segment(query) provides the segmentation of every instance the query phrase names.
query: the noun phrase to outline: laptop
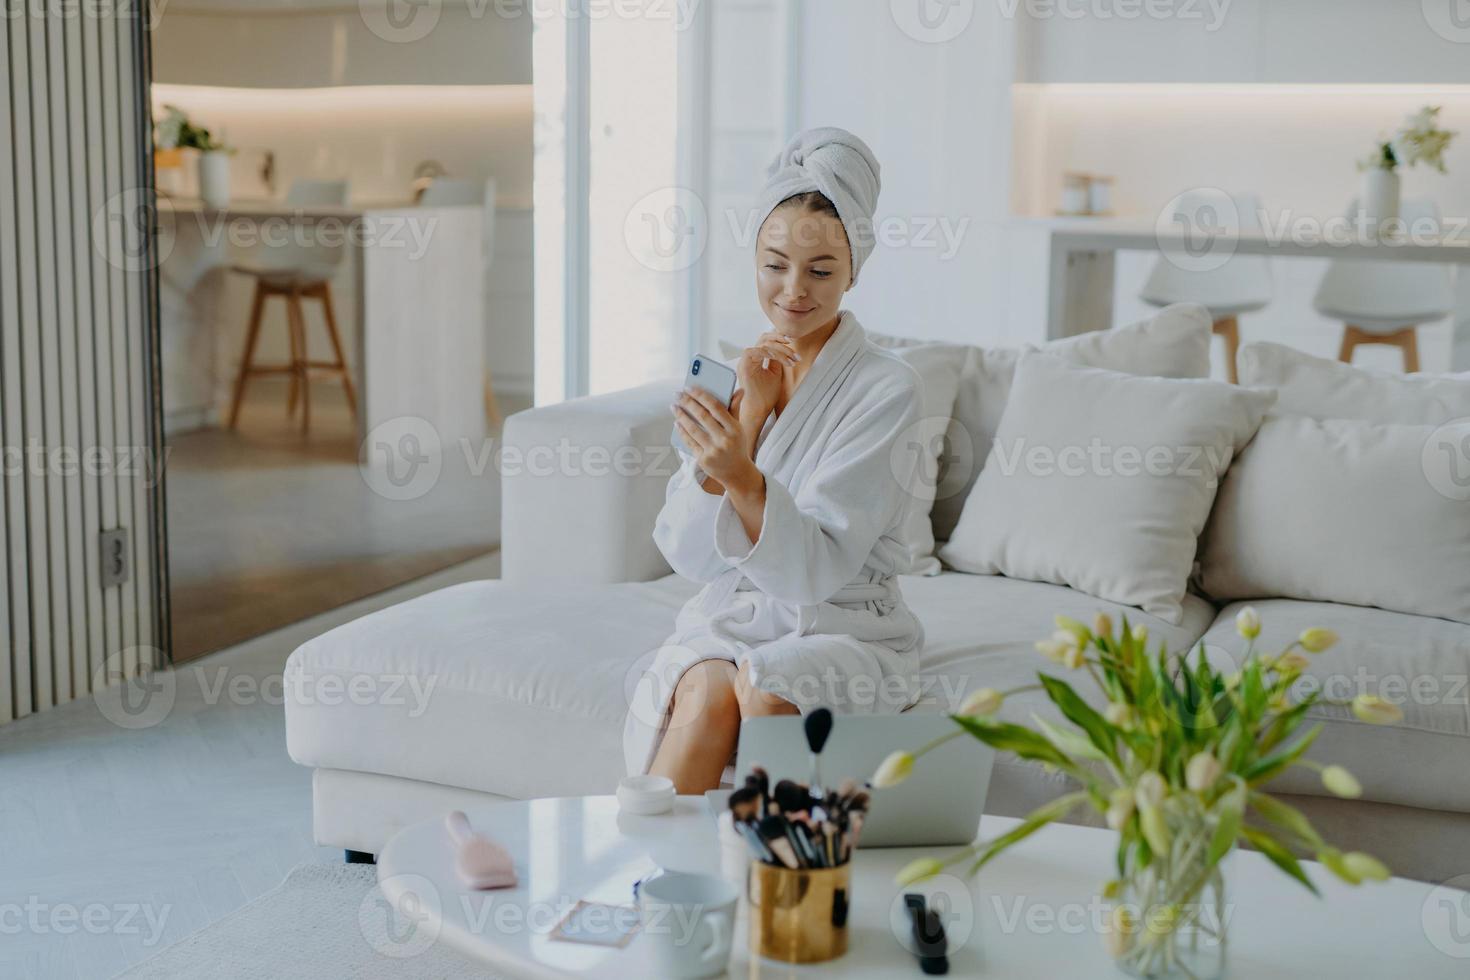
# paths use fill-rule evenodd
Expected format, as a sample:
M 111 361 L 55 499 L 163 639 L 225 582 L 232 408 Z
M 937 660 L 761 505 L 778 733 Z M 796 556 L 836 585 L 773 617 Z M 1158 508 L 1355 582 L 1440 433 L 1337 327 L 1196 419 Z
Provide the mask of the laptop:
M 994 749 L 964 734 L 925 754 L 917 763 L 911 776 L 898 786 L 871 790 L 871 804 L 861 832 L 861 848 L 968 844 L 976 838 L 995 757 Z M 820 777 L 823 788 L 834 788 L 849 777 L 862 787 L 891 752 L 902 749 L 913 750 L 956 729 L 956 724 L 945 715 L 834 715 L 833 728 L 820 757 Z M 811 779 L 811 758 L 800 715 L 750 718 L 741 725 L 737 754 L 735 787 L 742 786 L 752 766 L 766 769 L 772 785 L 784 778 L 807 784 Z

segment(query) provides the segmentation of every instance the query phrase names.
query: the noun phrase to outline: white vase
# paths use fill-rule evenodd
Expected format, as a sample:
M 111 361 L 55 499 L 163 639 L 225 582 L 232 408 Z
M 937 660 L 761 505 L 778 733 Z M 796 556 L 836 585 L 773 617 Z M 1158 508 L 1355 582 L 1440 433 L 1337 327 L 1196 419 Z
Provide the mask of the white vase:
M 209 151 L 200 153 L 197 160 L 199 194 L 206 206 L 218 209 L 227 207 L 230 202 L 230 155 L 223 151 Z
M 1371 167 L 1364 171 L 1360 207 L 1361 227 L 1367 236 L 1377 238 L 1385 222 L 1393 221 L 1399 216 L 1400 178 L 1395 171 L 1380 167 Z

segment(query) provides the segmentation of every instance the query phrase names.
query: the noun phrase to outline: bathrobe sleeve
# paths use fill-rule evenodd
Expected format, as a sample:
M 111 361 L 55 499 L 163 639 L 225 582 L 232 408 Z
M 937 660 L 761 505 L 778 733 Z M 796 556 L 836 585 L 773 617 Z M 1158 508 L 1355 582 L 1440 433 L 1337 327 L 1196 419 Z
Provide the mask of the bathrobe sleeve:
M 779 480 L 766 476 L 762 529 L 758 541 L 752 545 L 729 498 L 721 496 L 715 522 L 715 551 L 769 596 L 804 605 L 824 602 L 855 578 L 883 534 L 893 527 L 907 505 L 913 474 L 895 471 L 895 459 L 910 459 L 913 454 L 892 452 L 904 431 L 920 419 L 919 396 L 912 382 L 884 386 L 839 426 L 795 499 Z
M 700 485 L 705 476 L 691 457 L 681 454 L 682 460 L 680 468 L 671 478 L 666 491 L 666 501 L 657 518 L 654 533 L 655 543 L 673 570 L 685 578 L 699 582 L 710 582 L 729 569 L 729 564 L 716 550 L 714 540 L 715 519 L 722 496 L 708 493 Z

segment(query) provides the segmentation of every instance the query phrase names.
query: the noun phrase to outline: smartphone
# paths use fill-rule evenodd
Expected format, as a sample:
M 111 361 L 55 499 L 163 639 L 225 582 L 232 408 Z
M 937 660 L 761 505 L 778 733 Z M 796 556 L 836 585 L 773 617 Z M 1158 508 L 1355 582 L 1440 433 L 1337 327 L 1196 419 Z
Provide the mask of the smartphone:
M 695 354 L 684 382 L 684 389 L 698 387 L 712 394 L 724 405 L 728 408 L 734 395 L 737 380 L 735 371 L 723 363 L 706 355 Z M 693 455 L 693 451 L 686 445 L 675 424 L 673 428 L 672 442 L 674 446 L 687 455 Z

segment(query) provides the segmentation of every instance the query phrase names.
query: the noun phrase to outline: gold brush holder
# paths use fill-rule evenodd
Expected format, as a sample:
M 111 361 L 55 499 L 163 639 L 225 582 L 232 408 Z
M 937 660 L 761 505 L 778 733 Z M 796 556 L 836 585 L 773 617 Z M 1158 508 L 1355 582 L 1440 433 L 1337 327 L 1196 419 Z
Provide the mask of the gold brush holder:
M 846 953 L 848 939 L 847 925 L 851 901 L 850 863 L 828 868 L 787 869 L 757 861 L 750 864 L 748 887 L 750 953 L 785 963 L 812 963 L 829 961 Z

